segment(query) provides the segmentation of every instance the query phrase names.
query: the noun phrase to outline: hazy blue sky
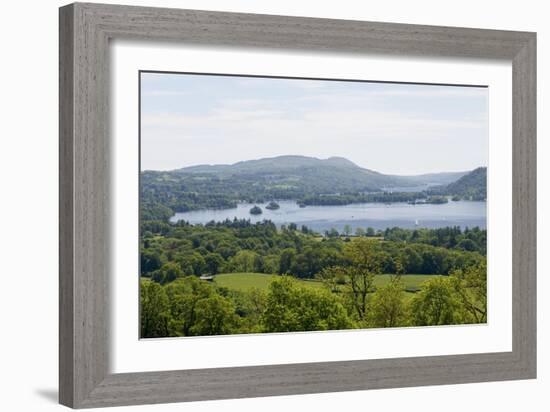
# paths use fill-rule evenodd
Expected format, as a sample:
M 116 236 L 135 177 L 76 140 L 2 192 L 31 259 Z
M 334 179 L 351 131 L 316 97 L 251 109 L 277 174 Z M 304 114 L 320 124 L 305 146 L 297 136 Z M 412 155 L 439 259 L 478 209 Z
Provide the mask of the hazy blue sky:
M 346 157 L 360 166 L 384 173 L 405 174 L 468 170 L 488 164 L 488 91 L 483 88 L 380 83 L 256 78 L 199 75 L 142 73 L 141 89 L 142 117 L 141 170 L 169 170 L 197 164 L 226 164 L 245 160 L 291 154 L 326 158 L 332 156 Z

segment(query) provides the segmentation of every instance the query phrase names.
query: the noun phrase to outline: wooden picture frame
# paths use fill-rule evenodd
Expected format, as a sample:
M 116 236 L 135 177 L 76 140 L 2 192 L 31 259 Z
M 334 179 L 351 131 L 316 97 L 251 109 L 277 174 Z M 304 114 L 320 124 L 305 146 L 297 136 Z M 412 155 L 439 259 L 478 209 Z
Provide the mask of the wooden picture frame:
M 536 374 L 536 33 L 278 16 L 76 3 L 60 8 L 60 290 L 59 397 L 62 404 L 75 408 L 252 397 L 535 378 Z M 386 359 L 118 374 L 109 374 L 108 316 L 108 259 L 109 93 L 109 40 L 118 38 L 178 42 L 200 45 L 221 45 L 333 52 L 399 54 L 464 58 L 491 58 L 511 61 L 513 69 L 513 348 L 510 352 Z

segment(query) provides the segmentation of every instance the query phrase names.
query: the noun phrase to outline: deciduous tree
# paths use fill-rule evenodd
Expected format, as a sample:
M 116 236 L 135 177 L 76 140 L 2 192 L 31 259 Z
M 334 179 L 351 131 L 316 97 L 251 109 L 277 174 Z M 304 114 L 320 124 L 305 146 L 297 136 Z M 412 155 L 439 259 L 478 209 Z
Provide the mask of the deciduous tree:
M 404 286 L 399 277 L 394 277 L 388 284 L 377 289 L 369 304 L 368 311 L 368 317 L 369 325 L 373 327 L 390 327 L 405 326 L 407 323 L 407 308 L 405 302 L 405 297 Z
M 295 280 L 288 276 L 284 276 L 279 279 L 273 281 L 270 285 L 267 298 L 267 305 L 261 320 L 265 332 L 281 332 L 348 329 L 353 326 L 352 322 L 338 297 L 328 291 L 309 289 L 297 285 Z
M 459 296 L 465 308 L 476 323 L 487 323 L 487 269 L 486 260 L 474 266 L 470 266 L 464 269 L 456 270 L 451 275 L 459 280 L 455 284 L 455 290 Z
M 411 303 L 413 323 L 418 326 L 443 325 L 457 324 L 462 323 L 464 314 L 464 308 L 456 293 L 454 284 L 455 280 L 449 277 L 439 277 L 434 279 L 427 281 L 422 284 L 422 290 L 416 294 Z
M 142 338 L 155 338 L 168 336 L 169 332 L 170 310 L 169 300 L 162 286 L 155 282 L 143 278 L 140 283 L 140 329 Z

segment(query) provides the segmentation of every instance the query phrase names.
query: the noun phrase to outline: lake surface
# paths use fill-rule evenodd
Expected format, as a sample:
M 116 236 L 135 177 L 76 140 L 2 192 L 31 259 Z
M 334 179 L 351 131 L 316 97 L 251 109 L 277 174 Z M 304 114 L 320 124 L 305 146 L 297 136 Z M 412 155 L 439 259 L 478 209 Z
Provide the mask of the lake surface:
M 250 215 L 249 210 L 256 204 L 242 203 L 233 209 L 213 210 L 205 210 L 177 213 L 169 220 L 173 222 L 184 220 L 192 224 L 203 224 L 213 221 L 222 221 L 228 219 L 250 219 L 252 223 L 264 220 L 270 220 L 278 225 L 294 223 L 299 226 L 305 225 L 314 230 L 320 232 L 334 228 L 341 232 L 345 225 L 350 225 L 353 229 L 370 227 L 383 230 L 389 227 L 399 227 L 412 229 L 416 227 L 435 228 L 451 226 L 471 227 L 478 226 L 486 229 L 486 202 L 468 201 L 459 201 L 436 205 L 432 204 L 412 205 L 405 203 L 394 203 L 390 204 L 376 203 L 365 203 L 342 206 L 308 206 L 302 209 L 293 201 L 279 201 L 280 209 L 276 210 L 265 209 L 266 203 L 257 205 L 261 207 L 264 212 L 260 215 Z

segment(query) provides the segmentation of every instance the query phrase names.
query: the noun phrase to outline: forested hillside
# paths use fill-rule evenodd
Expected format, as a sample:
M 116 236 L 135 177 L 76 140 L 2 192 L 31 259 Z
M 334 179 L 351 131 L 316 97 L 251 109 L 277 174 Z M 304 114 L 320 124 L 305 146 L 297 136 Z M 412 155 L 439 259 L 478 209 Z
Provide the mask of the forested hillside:
M 433 189 L 431 192 L 435 194 L 442 194 L 455 196 L 455 199 L 474 200 L 486 200 L 487 194 L 487 167 L 479 167 L 454 182 L 442 187 Z
M 232 165 L 199 165 L 171 171 L 144 171 L 141 175 L 141 196 L 142 212 L 146 219 L 161 219 L 176 212 L 184 212 L 203 209 L 216 209 L 235 208 L 238 202 L 263 203 L 273 200 L 296 200 L 301 206 L 314 205 L 339 205 L 368 202 L 413 202 L 417 200 L 427 200 L 428 195 L 425 191 L 413 192 L 404 189 L 421 185 L 448 182 L 454 179 L 468 179 L 455 188 L 463 193 L 468 187 L 471 192 L 476 182 L 461 173 L 447 173 L 412 176 L 399 176 L 385 175 L 356 165 L 347 159 L 336 157 L 322 159 L 300 156 L 282 156 L 278 157 L 239 162 Z M 475 192 L 471 197 L 478 199 L 483 196 L 484 187 L 476 187 Z M 455 190 L 452 183 L 445 188 Z

